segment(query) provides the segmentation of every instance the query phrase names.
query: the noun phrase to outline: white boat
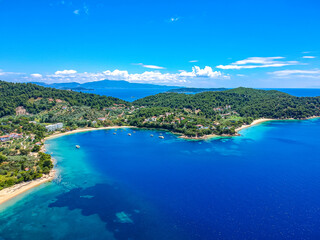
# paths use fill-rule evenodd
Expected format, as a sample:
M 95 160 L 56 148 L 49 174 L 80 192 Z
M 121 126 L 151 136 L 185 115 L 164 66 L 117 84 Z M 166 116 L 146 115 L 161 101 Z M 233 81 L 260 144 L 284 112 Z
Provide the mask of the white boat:
M 159 136 L 159 138 L 164 139 L 164 136 Z
M 128 133 L 128 136 L 131 136 L 131 133 Z
M 80 149 L 80 146 L 78 145 L 75 146 L 77 147 L 75 148 Z

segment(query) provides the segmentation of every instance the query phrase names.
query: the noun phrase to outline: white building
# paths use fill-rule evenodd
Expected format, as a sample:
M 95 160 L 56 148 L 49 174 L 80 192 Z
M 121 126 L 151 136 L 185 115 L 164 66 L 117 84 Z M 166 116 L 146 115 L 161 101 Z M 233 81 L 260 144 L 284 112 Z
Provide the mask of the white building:
M 47 131 L 55 131 L 59 129 L 63 128 L 63 123 L 58 123 L 54 124 L 46 126 Z

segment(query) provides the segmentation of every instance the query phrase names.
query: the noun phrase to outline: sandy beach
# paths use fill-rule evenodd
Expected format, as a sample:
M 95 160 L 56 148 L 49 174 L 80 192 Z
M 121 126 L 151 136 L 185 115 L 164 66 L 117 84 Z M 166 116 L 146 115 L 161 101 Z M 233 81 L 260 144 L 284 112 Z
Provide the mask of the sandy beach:
M 51 135 L 45 138 L 44 140 L 47 140 L 60 137 L 66 135 L 82 132 L 92 131 L 99 130 L 113 129 L 124 128 L 135 128 L 137 127 L 129 126 L 111 126 L 109 127 L 92 128 L 83 128 L 71 131 L 70 131 L 63 133 L 59 133 Z
M 0 204 L 1 204 L 27 191 L 44 183 L 50 181 L 54 179 L 55 175 L 55 170 L 52 170 L 48 175 L 44 175 L 44 176 L 38 179 L 27 182 L 24 182 L 20 183 L 8 188 L 6 188 L 0 191 Z
M 240 127 L 234 130 L 237 132 L 238 132 L 243 129 L 259 124 L 264 122 L 276 120 L 278 119 L 268 119 L 263 118 L 255 120 L 249 125 L 243 125 Z

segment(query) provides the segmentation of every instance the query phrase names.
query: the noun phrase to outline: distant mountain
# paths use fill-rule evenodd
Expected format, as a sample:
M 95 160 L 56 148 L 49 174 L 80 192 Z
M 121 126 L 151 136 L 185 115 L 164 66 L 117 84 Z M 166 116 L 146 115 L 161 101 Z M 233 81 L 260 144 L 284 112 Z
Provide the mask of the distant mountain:
M 198 93 L 212 91 L 224 91 L 228 89 L 224 88 L 174 88 L 176 89 L 171 89 L 166 92 L 171 93 Z
M 136 83 L 132 83 L 125 81 L 121 80 L 117 81 L 113 80 L 101 80 L 103 81 L 89 82 L 81 84 L 76 82 L 66 83 L 56 83 L 48 84 L 40 82 L 32 82 L 35 84 L 46 87 L 50 87 L 58 89 L 82 90 L 106 89 L 110 89 L 115 88 L 119 89 L 123 88 L 140 89 L 162 89 L 166 90 L 178 88 L 179 87 L 172 86 L 168 86 L 149 84 Z

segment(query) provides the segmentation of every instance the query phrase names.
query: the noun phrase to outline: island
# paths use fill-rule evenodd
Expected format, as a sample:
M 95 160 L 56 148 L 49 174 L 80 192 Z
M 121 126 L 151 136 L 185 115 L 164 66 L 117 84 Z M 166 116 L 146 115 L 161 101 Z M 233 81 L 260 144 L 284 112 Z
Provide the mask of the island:
M 247 88 L 225 89 L 214 91 L 206 91 L 195 94 L 173 93 L 162 93 L 139 99 L 131 103 L 116 98 L 87 93 L 45 87 L 30 83 L 11 83 L 0 80 L 0 190 L 5 190 L 13 186 L 35 186 L 52 179 L 54 175 L 54 163 L 52 157 L 44 150 L 44 142 L 46 138 L 76 131 L 86 131 L 96 129 L 104 129 L 122 126 L 166 130 L 188 139 L 203 139 L 214 136 L 234 136 L 239 135 L 238 131 L 250 125 L 270 120 L 305 119 L 320 116 L 320 97 L 297 97 L 281 92 L 273 90 L 260 90 Z

